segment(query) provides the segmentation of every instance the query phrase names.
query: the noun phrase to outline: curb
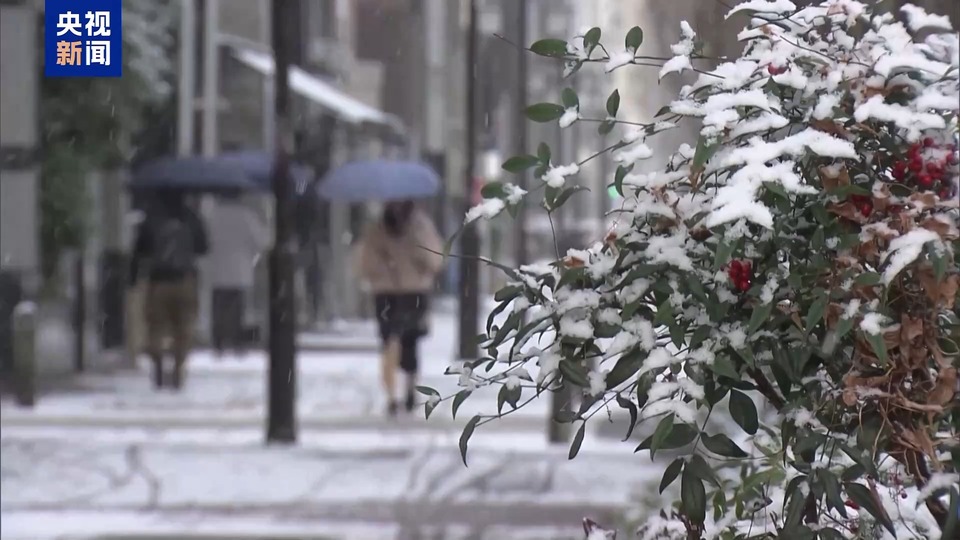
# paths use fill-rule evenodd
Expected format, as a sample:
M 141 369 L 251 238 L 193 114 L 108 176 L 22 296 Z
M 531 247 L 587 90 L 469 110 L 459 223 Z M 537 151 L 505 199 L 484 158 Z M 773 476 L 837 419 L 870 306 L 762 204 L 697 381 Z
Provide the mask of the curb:
M 229 429 L 234 428 L 262 428 L 266 418 L 245 416 L 239 417 L 210 416 L 193 418 L 180 416 L 163 416 L 145 417 L 139 412 L 135 414 L 111 416 L 101 415 L 37 414 L 0 413 L 0 424 L 4 427 L 60 427 L 79 428 L 84 427 L 125 428 Z M 442 417 L 434 417 L 427 421 L 406 419 L 394 420 L 371 416 L 357 417 L 325 418 L 307 417 L 301 418 L 298 423 L 301 429 L 320 430 L 373 429 L 388 431 L 402 431 L 414 428 L 425 431 L 437 432 L 461 430 L 467 419 L 455 420 Z M 508 416 L 490 424 L 489 429 L 493 431 L 529 431 L 533 429 L 544 429 L 547 419 L 531 416 Z

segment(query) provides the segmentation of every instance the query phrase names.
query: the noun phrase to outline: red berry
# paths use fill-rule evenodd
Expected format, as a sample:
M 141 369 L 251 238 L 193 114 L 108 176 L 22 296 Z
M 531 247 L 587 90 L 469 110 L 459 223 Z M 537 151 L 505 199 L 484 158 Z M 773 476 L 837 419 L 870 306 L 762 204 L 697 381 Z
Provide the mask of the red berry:
M 778 75 L 786 72 L 788 67 L 782 66 L 775 66 L 772 64 L 767 65 L 767 70 L 770 75 Z
M 908 166 L 909 170 L 915 173 L 919 173 L 923 170 L 924 162 L 918 157 L 916 158 L 912 158 Z
M 924 147 L 925 147 L 929 148 L 934 146 L 935 144 L 934 140 L 929 137 L 927 137 L 922 140 Z
M 739 260 L 733 260 L 730 264 L 731 269 L 739 273 L 743 270 L 743 262 Z
M 933 180 L 929 174 L 923 173 L 918 176 L 917 181 L 918 185 L 924 188 L 930 188 L 933 184 Z
M 903 207 L 899 205 L 892 205 L 888 207 L 888 212 L 892 214 L 899 214 L 903 209 Z
M 947 200 L 945 199 L 950 199 L 952 194 L 952 191 L 949 186 L 944 186 L 938 193 L 939 197 L 942 199 Z
M 846 506 L 853 509 L 858 510 L 860 507 L 857 503 L 851 500 L 847 500 L 846 502 L 845 500 L 845 506 Z
M 747 279 L 741 279 L 743 280 L 739 281 L 737 285 L 739 290 L 742 292 L 745 292 L 749 290 L 750 286 L 750 281 Z
M 908 496 L 906 492 L 901 492 L 900 494 L 900 498 L 902 499 L 906 499 Z
M 865 217 L 868 217 L 872 212 L 872 207 L 873 206 L 868 203 L 864 203 L 859 206 L 860 213 Z
M 939 179 L 943 176 L 943 170 L 941 166 L 935 163 L 928 163 L 926 167 L 926 171 L 931 177 Z
M 907 154 L 910 159 L 913 159 L 919 156 L 921 147 L 917 144 L 914 144 L 909 147 Z
M 898 160 L 893 165 L 893 176 L 898 180 L 902 180 L 905 175 L 907 168 L 906 163 Z

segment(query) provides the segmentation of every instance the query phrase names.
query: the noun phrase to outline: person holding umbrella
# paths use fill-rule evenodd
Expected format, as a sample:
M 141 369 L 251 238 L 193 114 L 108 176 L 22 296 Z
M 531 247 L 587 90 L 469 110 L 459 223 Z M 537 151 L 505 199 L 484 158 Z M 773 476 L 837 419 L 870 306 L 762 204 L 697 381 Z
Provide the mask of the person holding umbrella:
M 399 201 L 385 204 L 381 219 L 371 224 L 362 235 L 358 245 L 357 263 L 359 276 L 368 283 L 374 295 L 375 309 L 382 345 L 382 380 L 388 404 L 387 414 L 395 416 L 399 407 L 396 395 L 396 372 L 398 368 L 406 374 L 404 407 L 409 413 L 415 405 L 415 389 L 418 370 L 418 341 L 428 333 L 427 321 L 429 294 L 434 287 L 436 277 L 442 268 L 442 241 L 431 219 L 410 200 Z
M 142 262 L 147 262 L 145 305 L 147 329 L 147 349 L 153 363 L 153 381 L 156 388 L 165 387 L 163 363 L 165 339 L 170 338 L 173 345 L 174 367 L 171 383 L 172 388 L 180 389 L 183 381 L 183 367 L 191 347 L 197 308 L 196 260 L 208 252 L 208 241 L 203 222 L 187 204 L 182 193 L 175 190 L 160 190 L 156 195 L 137 231 L 131 265 L 131 283 L 137 283 Z

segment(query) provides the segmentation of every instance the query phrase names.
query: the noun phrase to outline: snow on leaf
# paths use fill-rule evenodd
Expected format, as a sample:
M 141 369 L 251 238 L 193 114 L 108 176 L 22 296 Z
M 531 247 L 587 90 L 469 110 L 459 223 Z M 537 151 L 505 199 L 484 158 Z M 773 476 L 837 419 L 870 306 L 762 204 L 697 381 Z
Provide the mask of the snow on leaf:
M 485 200 L 479 204 L 469 209 L 466 215 L 465 221 L 466 225 L 480 219 L 491 219 L 501 213 L 505 209 L 506 204 L 503 200 L 494 198 Z
M 553 166 L 548 169 L 542 178 L 550 187 L 557 188 L 561 188 L 565 185 L 566 177 L 579 173 L 580 169 L 578 164 L 572 162 L 572 164 L 560 166 Z
M 611 54 L 608 60 L 605 64 L 605 72 L 609 73 L 617 69 L 633 62 L 636 52 L 631 50 L 626 50 L 617 52 Z
M 824 157 L 857 159 L 858 155 L 852 143 L 811 128 L 808 128 L 801 132 L 784 138 L 778 141 L 764 141 L 758 137 L 750 140 L 747 146 L 740 147 L 730 152 L 722 162 L 722 166 L 726 167 L 741 165 L 749 163 L 765 163 L 787 155 L 792 156 L 802 156 L 807 150 Z
M 729 18 L 735 14 L 744 11 L 749 11 L 762 13 L 781 14 L 796 11 L 797 7 L 794 3 L 788 0 L 748 0 L 737 5 L 727 13 L 726 18 Z
M 886 261 L 888 265 L 883 272 L 882 281 L 885 285 L 889 285 L 900 272 L 919 257 L 925 244 L 929 242 L 940 243 L 940 238 L 935 232 L 919 227 L 891 241 L 888 250 L 881 256 L 881 261 Z
M 909 28 L 914 32 L 924 29 L 936 29 L 949 31 L 953 30 L 949 17 L 943 15 L 931 14 L 922 8 L 912 4 L 905 4 L 900 9 L 906 16 Z
M 685 70 L 693 69 L 689 56 L 675 56 L 666 62 L 665 62 L 659 73 L 658 78 L 662 79 L 667 75 L 673 73 L 681 73 Z
M 561 129 L 567 128 L 577 121 L 580 117 L 579 107 L 571 107 L 566 109 L 562 115 L 559 120 L 559 125 Z

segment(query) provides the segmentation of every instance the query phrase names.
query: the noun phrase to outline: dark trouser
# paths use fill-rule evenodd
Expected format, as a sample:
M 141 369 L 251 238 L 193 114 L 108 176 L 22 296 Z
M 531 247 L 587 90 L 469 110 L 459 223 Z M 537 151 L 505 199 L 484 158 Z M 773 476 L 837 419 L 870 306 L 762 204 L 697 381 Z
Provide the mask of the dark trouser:
M 147 285 L 145 304 L 147 329 L 147 347 L 154 364 L 154 376 L 157 387 L 162 385 L 162 365 L 164 353 L 164 342 L 168 337 L 172 342 L 172 349 L 175 365 L 173 385 L 178 388 L 182 381 L 182 369 L 192 345 L 193 333 L 197 310 L 196 282 L 193 276 L 178 279 L 162 280 L 151 280 Z
M 211 330 L 213 345 L 216 350 L 221 352 L 227 349 L 238 350 L 242 349 L 244 344 L 245 292 L 242 288 L 214 288 L 212 295 L 212 326 Z
M 392 338 L 398 338 L 400 343 L 399 365 L 400 369 L 409 374 L 416 374 L 418 370 L 418 344 L 421 337 L 425 336 L 427 332 L 426 319 L 428 308 L 428 298 L 426 294 L 410 293 L 401 294 L 380 294 L 375 296 L 375 304 L 380 336 L 384 345 Z

